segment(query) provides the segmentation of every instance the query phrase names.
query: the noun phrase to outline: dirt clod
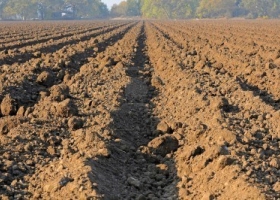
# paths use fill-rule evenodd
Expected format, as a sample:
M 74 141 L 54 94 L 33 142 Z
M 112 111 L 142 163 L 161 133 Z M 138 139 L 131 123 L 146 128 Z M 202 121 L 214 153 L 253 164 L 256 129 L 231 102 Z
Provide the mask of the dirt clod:
M 17 103 L 15 99 L 14 99 L 8 94 L 9 95 L 5 95 L 5 96 L 1 103 L 1 111 L 2 115 L 7 116 L 11 115 L 15 115 L 17 111 Z
M 37 78 L 37 80 L 36 80 L 38 84 L 48 87 L 49 87 L 54 84 L 54 80 L 55 80 L 53 73 L 52 73 L 48 71 L 43 71 Z
M 162 132 L 163 133 L 171 133 L 171 129 L 166 122 L 162 121 L 159 123 L 158 122 L 157 129 L 157 130 Z
M 75 117 L 71 117 L 68 121 L 68 126 L 70 130 L 75 130 L 79 129 L 83 127 L 83 120 L 79 118 Z
M 65 100 L 59 103 L 55 103 L 54 106 L 53 114 L 61 117 L 69 117 L 74 116 L 78 114 L 78 111 L 76 107 L 70 99 L 65 99 Z
M 62 101 L 69 97 L 69 90 L 68 86 L 64 84 L 59 84 L 61 85 L 55 85 L 50 88 L 50 95 L 52 99 L 52 100 L 57 101 Z
M 151 150 L 152 153 L 158 155 L 165 156 L 168 154 L 177 150 L 179 146 L 178 140 L 174 136 L 165 134 L 165 135 L 158 137 L 154 139 L 150 142 L 149 142 L 148 146 Z

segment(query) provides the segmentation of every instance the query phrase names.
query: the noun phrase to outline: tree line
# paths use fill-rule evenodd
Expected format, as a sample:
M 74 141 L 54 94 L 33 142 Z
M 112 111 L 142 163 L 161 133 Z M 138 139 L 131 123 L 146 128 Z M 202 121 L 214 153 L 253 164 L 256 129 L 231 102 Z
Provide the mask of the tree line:
M 105 4 L 100 0 L 0 0 L 0 19 L 23 19 L 21 20 L 29 19 L 67 19 L 90 18 L 105 18 L 109 16 L 109 11 L 106 4 Z
M 211 18 L 224 17 L 228 18 L 235 17 L 258 18 L 279 18 L 280 14 L 280 0 L 126 0 L 128 1 L 123 1 L 119 4 L 112 7 L 111 12 L 111 16 L 115 17 L 126 16 L 140 16 L 145 18 L 164 19 L 176 19 L 199 18 Z
M 115 5 L 109 10 L 106 5 L 100 0 L 0 0 L 0 19 L 73 19 L 79 19 L 83 18 L 88 19 L 115 17 L 132 17 L 136 16 L 145 18 L 160 19 L 177 19 L 200 18 L 213 18 L 224 17 L 228 18 L 235 17 L 258 18 L 279 18 L 280 14 L 280 0 L 127 0 Z

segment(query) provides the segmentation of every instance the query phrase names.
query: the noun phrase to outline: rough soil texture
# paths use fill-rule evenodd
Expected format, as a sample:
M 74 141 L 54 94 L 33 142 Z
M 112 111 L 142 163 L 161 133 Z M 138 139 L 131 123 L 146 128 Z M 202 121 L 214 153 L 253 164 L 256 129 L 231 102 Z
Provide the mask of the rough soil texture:
M 189 20 L 191 21 L 97 21 L 1 23 L 0 52 L 0 199 L 125 199 L 150 200 L 163 199 L 170 200 L 201 199 L 205 200 L 226 199 L 280 199 L 280 86 L 280 52 L 279 21 Z

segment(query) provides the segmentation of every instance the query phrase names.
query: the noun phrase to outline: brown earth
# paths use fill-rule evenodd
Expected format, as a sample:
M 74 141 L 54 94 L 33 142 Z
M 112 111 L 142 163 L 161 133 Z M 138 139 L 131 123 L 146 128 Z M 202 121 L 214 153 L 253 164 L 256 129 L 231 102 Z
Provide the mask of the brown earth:
M 280 54 L 279 41 L 280 21 L 266 20 L 262 21 L 230 20 L 151 21 L 123 21 L 91 21 L 0 23 L 0 179 L 0 199 L 167 199 L 171 200 L 182 199 L 280 199 L 280 194 L 280 113 Z

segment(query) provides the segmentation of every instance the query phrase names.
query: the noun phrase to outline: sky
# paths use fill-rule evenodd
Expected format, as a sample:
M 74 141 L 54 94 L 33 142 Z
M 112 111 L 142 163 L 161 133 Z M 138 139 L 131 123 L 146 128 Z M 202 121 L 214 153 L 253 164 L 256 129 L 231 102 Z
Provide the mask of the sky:
M 118 4 L 123 0 L 100 0 L 103 2 L 106 4 L 107 4 L 107 5 L 110 10 L 113 4 Z

